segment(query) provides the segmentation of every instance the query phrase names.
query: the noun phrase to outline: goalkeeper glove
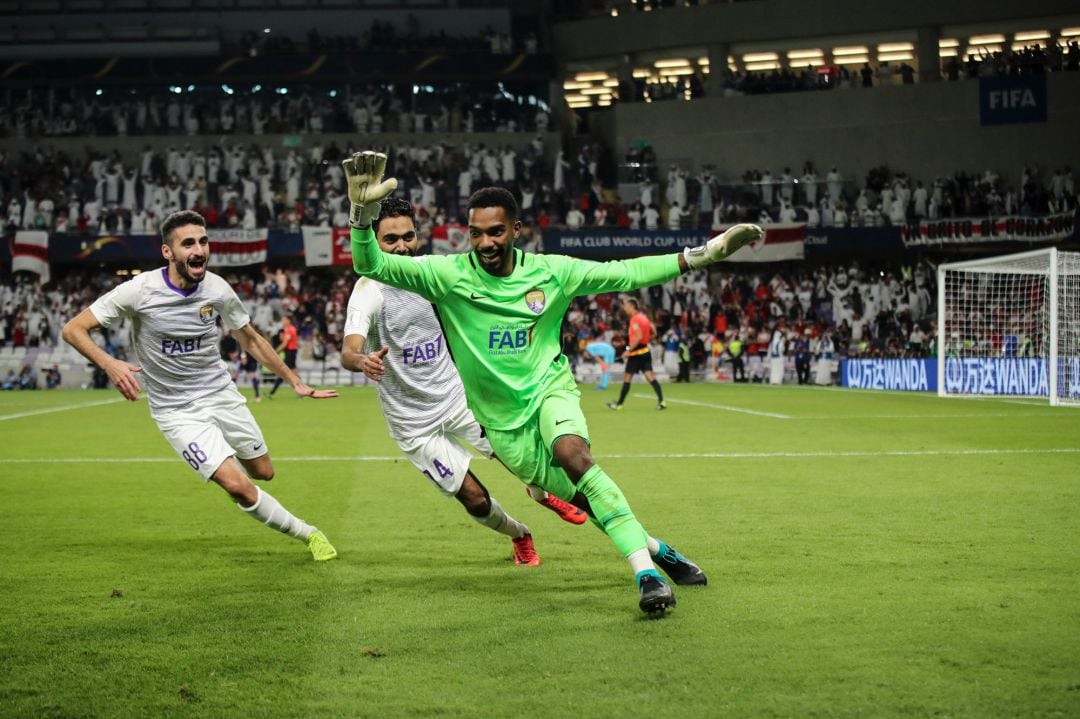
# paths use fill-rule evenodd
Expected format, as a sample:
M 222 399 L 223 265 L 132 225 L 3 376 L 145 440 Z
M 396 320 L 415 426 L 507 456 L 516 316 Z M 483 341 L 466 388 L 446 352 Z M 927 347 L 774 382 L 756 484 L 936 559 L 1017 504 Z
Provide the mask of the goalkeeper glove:
M 379 215 L 381 201 L 393 193 L 397 186 L 397 181 L 393 178 L 383 179 L 387 158 L 386 154 L 368 151 L 353 154 L 342 162 L 348 185 L 348 193 L 351 205 L 349 222 L 351 226 L 360 229 L 368 228 Z
M 722 233 L 708 240 L 705 245 L 692 248 L 685 248 L 683 253 L 686 263 L 691 270 L 702 268 L 725 259 L 741 248 L 763 238 L 765 233 L 761 227 L 751 224 L 737 224 Z

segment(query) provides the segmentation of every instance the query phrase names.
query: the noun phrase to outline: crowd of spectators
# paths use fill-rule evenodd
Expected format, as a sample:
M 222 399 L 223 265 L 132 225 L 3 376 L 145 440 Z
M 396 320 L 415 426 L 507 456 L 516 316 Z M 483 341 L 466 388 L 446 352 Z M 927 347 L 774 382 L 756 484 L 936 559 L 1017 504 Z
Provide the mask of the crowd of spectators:
M 858 184 L 833 167 L 821 175 L 809 161 L 798 171 L 748 170 L 737 183 L 721 182 L 710 164 L 694 174 L 675 165 L 656 183 L 655 158 L 648 147 L 634 151 L 628 159 L 643 171 L 636 196 L 621 202 L 613 186 L 601 184 L 600 147 L 585 145 L 570 159 L 561 149 L 552 156 L 541 136 L 515 132 L 502 147 L 441 142 L 396 144 L 383 149 L 391 155 L 390 171 L 400 180 L 399 194 L 416 206 L 421 237 L 429 238 L 433 227 L 461 221 L 463 202 L 479 185 L 505 186 L 518 197 L 527 226 L 541 233 L 549 227 L 653 229 L 716 228 L 739 221 L 794 223 L 803 222 L 812 227 L 878 227 L 951 217 L 1024 215 L 1033 216 L 1071 211 L 1077 207 L 1075 174 L 1069 165 L 1048 171 L 1034 164 L 1024 167 L 1015 183 L 991 170 L 956 173 L 924 180 L 885 166 L 872 168 Z M 298 229 L 302 226 L 344 226 L 348 208 L 341 162 L 347 150 L 333 142 L 282 151 L 268 145 L 233 145 L 225 139 L 211 147 L 178 143 L 159 153 L 148 144 L 137 158 L 91 151 L 79 159 L 40 145 L 11 158 L 0 156 L 0 220 L 8 233 L 18 229 L 50 229 L 57 232 L 152 234 L 161 218 L 178 209 L 194 209 L 206 216 L 210 227 Z
M 911 266 L 870 268 L 857 264 L 814 267 L 802 264 L 784 264 L 764 270 L 720 269 L 709 273 L 698 271 L 640 292 L 641 305 L 654 323 L 663 350 L 659 360 L 673 370 L 681 343 L 686 345 L 694 369 L 722 371 L 725 363 L 736 357 L 750 366 L 749 380 L 764 381 L 765 366 L 752 358 L 763 358 L 771 351 L 778 356 L 793 357 L 805 341 L 807 351 L 821 359 L 907 357 L 929 357 L 935 350 L 935 269 L 922 261 Z M 587 341 L 602 340 L 621 348 L 627 337 L 627 320 L 615 295 L 600 295 L 575 299 L 564 324 L 564 352 L 575 362 Z
M 755 1 L 757 0 L 583 0 L 558 0 L 552 4 L 557 17 L 566 20 L 573 20 L 591 16 L 596 17 L 617 17 L 623 13 L 641 13 L 659 11 L 676 11 L 680 9 L 706 5 L 728 4 L 734 2 Z
M 918 76 L 916 69 L 907 62 L 883 61 L 875 64 L 868 62 L 857 68 L 846 65 L 791 67 L 752 71 L 723 68 L 720 86 L 724 95 L 729 96 L 879 87 L 914 84 Z M 1080 67 L 1080 42 L 1073 40 L 1065 44 L 1031 45 L 1017 51 L 1005 50 L 989 53 L 985 51 L 970 53 L 966 59 L 954 56 L 943 60 L 939 76 L 950 81 L 974 78 L 1044 74 L 1048 72 L 1077 71 Z M 709 80 L 699 69 L 692 74 L 660 78 L 658 82 L 637 78 L 620 86 L 619 101 L 630 101 L 689 100 L 704 96 L 709 88 Z
M 295 40 L 286 33 L 269 34 L 249 31 L 240 38 L 239 49 L 249 55 L 264 53 L 273 54 L 347 52 L 390 52 L 413 51 L 442 52 L 488 52 L 494 55 L 510 54 L 516 52 L 536 53 L 538 49 L 538 37 L 534 31 L 529 31 L 518 37 L 513 37 L 508 33 L 500 32 L 489 26 L 479 34 L 468 36 L 449 35 L 442 26 L 436 29 L 424 28 L 419 17 L 409 12 L 401 28 L 392 22 L 376 20 L 363 31 L 339 35 L 327 35 L 314 28 L 308 30 L 303 40 Z
M 965 59 L 958 56 L 949 57 L 943 64 L 942 73 L 945 79 L 952 81 L 968 78 L 1040 75 L 1049 72 L 1074 72 L 1080 70 L 1080 41 L 1071 40 L 1064 44 L 1057 42 L 1028 45 L 1019 50 L 1008 49 L 992 52 L 982 51 L 969 53 Z
M 934 332 L 934 271 L 928 264 L 877 268 L 857 265 L 813 266 L 800 263 L 771 266 L 767 269 L 724 268 L 690 273 L 670 282 L 643 290 L 637 296 L 656 327 L 661 361 L 671 365 L 679 343 L 686 343 L 696 369 L 716 369 L 735 352 L 745 351 L 748 359 L 764 354 L 778 330 L 784 341 L 781 352 L 793 354 L 801 341 L 812 341 L 815 350 L 839 357 L 920 357 L 932 352 Z M 254 268 L 222 268 L 221 273 L 245 303 L 255 328 L 267 337 L 276 338 L 282 316 L 290 316 L 300 331 L 305 364 L 336 367 L 346 309 L 354 277 L 346 272 L 283 266 Z M 12 388 L 20 386 L 19 377 L 42 373 L 47 387 L 60 384 L 59 355 L 80 366 L 83 362 L 59 340 L 63 324 L 104 292 L 129 277 L 98 269 L 69 270 L 44 287 L 24 272 L 0 285 L 0 360 L 6 348 L 21 349 L 23 365 Z M 595 339 L 625 345 L 627 322 L 615 293 L 576 298 L 563 322 L 564 350 L 576 364 L 586 343 Z M 127 324 L 122 322 L 96 335 L 101 346 L 116 357 L 131 357 Z M 108 380 L 97 372 L 92 383 L 104 386 Z M 39 357 L 51 365 L 34 368 Z
M 220 269 L 220 273 L 245 303 L 255 328 L 267 337 L 276 337 L 283 315 L 292 317 L 306 346 L 308 358 L 326 360 L 340 345 L 347 304 L 355 277 L 342 273 L 320 272 L 292 267 Z M 37 359 L 62 356 L 81 365 L 81 359 L 60 340 L 60 332 L 65 322 L 118 283 L 129 279 L 131 272 L 118 273 L 98 269 L 78 269 L 62 273 L 55 281 L 43 286 L 30 275 L 22 273 L 0 284 L 0 360 L 4 360 L 3 349 L 18 351 L 25 371 L 28 366 L 32 377 Z M 122 320 L 109 329 L 94 334 L 101 347 L 114 356 L 127 359 L 131 354 L 128 320 Z M 94 385 L 107 384 L 107 379 L 95 372 Z M 61 377 L 50 378 L 53 369 L 45 368 L 45 384 Z
M 879 227 L 952 217 L 1033 216 L 1073 211 L 1077 208 L 1076 177 L 1070 165 L 1047 171 L 1033 163 L 1022 168 L 1014 183 L 990 169 L 979 172 L 960 171 L 925 181 L 886 166 L 873 167 L 860 182 L 855 182 L 834 166 L 822 174 L 808 161 L 798 173 L 787 167 L 775 174 L 770 170 L 747 170 L 737 183 L 721 182 L 711 165 L 704 165 L 697 174 L 672 164 L 659 192 L 658 184 L 644 178 L 639 184 L 637 196 L 625 204 L 610 203 L 600 211 L 581 215 L 582 225 L 612 224 L 633 229 L 670 229 L 715 228 L 742 221 L 804 223 L 811 227 Z M 655 172 L 641 165 L 643 151 L 635 150 L 627 158 L 628 164 L 640 168 L 643 176 L 655 176 Z
M 340 87 L 281 85 L 254 85 L 242 92 L 225 85 L 173 85 L 167 88 L 53 88 L 12 93 L 13 103 L 0 106 L 0 136 L 32 139 L 77 136 L 208 135 L 213 137 L 235 135 L 405 132 L 409 133 L 547 130 L 551 118 L 538 99 L 547 96 L 546 88 L 522 86 L 513 95 L 498 83 L 451 83 L 425 87 L 419 93 L 411 83 L 373 83 Z
M 78 158 L 41 145 L 9 158 L 0 156 L 0 217 L 8 232 L 22 228 L 98 234 L 152 234 L 160 220 L 174 210 L 192 208 L 205 216 L 210 227 L 298 229 L 302 225 L 345 225 L 348 208 L 341 162 L 348 150 L 331 141 L 326 147 L 318 140 L 305 149 L 278 150 L 270 144 L 234 145 L 224 141 L 211 147 L 178 143 L 161 152 L 148 145 L 136 158 L 88 150 L 86 155 Z M 566 161 L 561 153 L 550 159 L 541 134 L 509 133 L 505 145 L 400 142 L 380 149 L 378 141 L 368 145 L 391 155 L 389 169 L 399 180 L 399 192 L 416 206 L 422 230 L 460 218 L 460 204 L 477 187 L 494 184 L 509 188 L 518 196 L 525 218 L 545 227 L 552 216 L 565 217 L 567 197 L 592 184 L 598 169 L 586 145 L 575 162 Z

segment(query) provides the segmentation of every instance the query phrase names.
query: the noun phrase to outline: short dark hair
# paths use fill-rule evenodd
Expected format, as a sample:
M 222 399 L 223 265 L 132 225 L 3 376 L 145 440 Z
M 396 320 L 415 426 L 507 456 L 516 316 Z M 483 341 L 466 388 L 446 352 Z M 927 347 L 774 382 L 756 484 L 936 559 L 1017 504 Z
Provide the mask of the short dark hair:
M 519 216 L 519 210 L 517 202 L 513 194 L 504 188 L 496 187 L 486 187 L 478 190 L 472 194 L 468 201 L 467 208 L 469 210 L 480 208 L 502 208 L 510 222 L 516 222 Z
M 402 217 L 407 217 L 415 223 L 415 214 L 414 209 L 411 203 L 405 199 L 394 197 L 389 197 L 382 200 L 379 214 L 372 224 L 372 231 L 377 233 L 379 223 L 383 218 Z
M 160 231 L 163 242 L 172 245 L 169 236 L 174 229 L 188 225 L 196 225 L 206 228 L 206 223 L 205 218 L 200 214 L 194 211 L 188 210 L 182 210 L 170 214 L 161 222 Z
M 640 309 L 640 305 L 637 299 L 630 297 L 624 297 L 623 301 L 632 305 L 635 310 Z

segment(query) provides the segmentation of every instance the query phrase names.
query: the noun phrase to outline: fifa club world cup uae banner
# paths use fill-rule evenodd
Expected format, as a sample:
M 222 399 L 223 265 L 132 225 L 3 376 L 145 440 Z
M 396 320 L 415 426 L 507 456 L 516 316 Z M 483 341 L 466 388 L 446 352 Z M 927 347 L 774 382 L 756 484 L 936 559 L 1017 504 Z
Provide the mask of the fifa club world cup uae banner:
M 952 218 L 924 221 L 901 226 L 901 237 L 905 247 L 910 247 L 1019 241 L 1028 242 L 1054 243 L 1064 241 L 1073 234 L 1075 226 L 1075 211 L 1042 216 L 1009 216 L 989 218 Z
M 709 230 L 623 230 L 603 228 L 590 228 L 586 230 L 544 230 L 542 244 L 545 252 L 584 257 L 614 258 L 678 252 L 684 248 L 702 245 L 711 237 L 727 228 L 716 228 Z M 763 226 L 766 233 L 764 241 L 743 248 L 726 260 L 733 262 L 772 262 L 803 259 L 805 254 L 806 225 L 799 223 L 771 223 Z
M 13 272 L 26 271 L 38 274 L 43 284 L 49 282 L 50 276 L 48 257 L 49 233 L 44 231 L 19 231 L 15 233 L 11 251 Z
M 268 229 L 243 230 L 239 229 L 207 229 L 207 235 L 210 242 L 213 264 L 220 267 L 233 266 L 241 266 L 266 262 L 268 252 Z

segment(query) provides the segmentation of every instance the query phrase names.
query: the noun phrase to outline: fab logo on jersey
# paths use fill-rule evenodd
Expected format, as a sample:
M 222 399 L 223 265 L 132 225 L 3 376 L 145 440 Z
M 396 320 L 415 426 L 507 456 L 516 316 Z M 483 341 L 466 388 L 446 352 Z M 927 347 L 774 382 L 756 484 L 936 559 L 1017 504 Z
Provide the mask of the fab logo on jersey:
M 543 310 L 546 303 L 546 297 L 544 291 L 540 289 L 535 289 L 526 293 L 525 298 L 526 305 L 535 313 L 540 314 Z
M 407 346 L 402 349 L 402 359 L 404 364 L 421 364 L 436 360 L 440 355 L 443 345 L 443 336 L 440 334 L 435 340 L 417 343 L 413 346 Z
M 531 342 L 532 337 L 533 325 L 523 326 L 516 324 L 498 324 L 492 326 L 489 331 L 488 345 L 489 355 L 496 356 L 523 354 Z

